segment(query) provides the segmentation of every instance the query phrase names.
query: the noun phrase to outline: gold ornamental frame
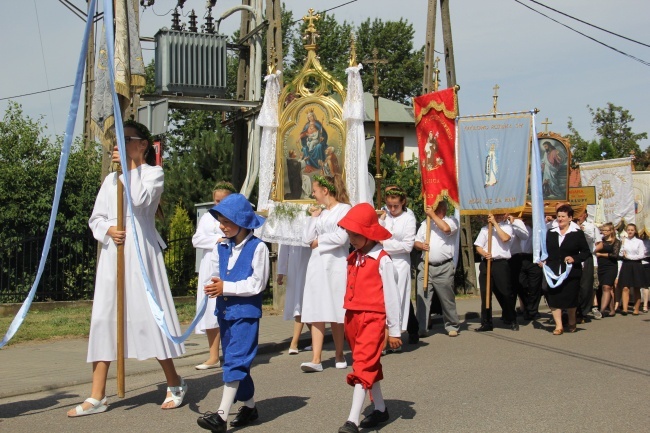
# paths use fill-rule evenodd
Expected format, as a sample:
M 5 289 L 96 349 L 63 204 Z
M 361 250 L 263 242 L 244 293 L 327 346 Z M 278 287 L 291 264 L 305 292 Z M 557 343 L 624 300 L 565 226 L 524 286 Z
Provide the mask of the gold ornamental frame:
M 543 169 L 542 177 L 543 185 L 543 189 L 546 188 L 543 195 L 545 201 L 566 202 L 569 198 L 569 180 L 571 164 L 571 158 L 570 143 L 568 139 L 554 132 L 538 132 L 538 138 L 540 157 L 542 167 L 549 162 L 546 158 L 546 154 L 553 150 L 557 151 L 560 159 L 564 159 L 563 165 L 565 169 L 561 175 L 564 179 L 562 184 L 564 193 L 561 195 L 553 194 L 550 186 L 544 184 L 550 180 L 544 178 L 545 174 Z M 549 150 L 545 149 L 546 142 L 550 144 Z
M 279 98 L 279 108 L 280 114 L 276 155 L 275 174 L 272 197 L 277 202 L 313 203 L 311 196 L 311 179 L 316 175 L 330 175 L 336 172 L 345 178 L 344 168 L 345 162 L 346 127 L 342 117 L 342 103 L 345 99 L 346 93 L 343 86 L 322 68 L 316 53 L 316 41 L 319 36 L 313 23 L 321 15 L 314 15 L 314 10 L 309 8 L 309 15 L 302 18 L 309 23 L 305 34 L 307 57 L 299 74 L 283 88 Z

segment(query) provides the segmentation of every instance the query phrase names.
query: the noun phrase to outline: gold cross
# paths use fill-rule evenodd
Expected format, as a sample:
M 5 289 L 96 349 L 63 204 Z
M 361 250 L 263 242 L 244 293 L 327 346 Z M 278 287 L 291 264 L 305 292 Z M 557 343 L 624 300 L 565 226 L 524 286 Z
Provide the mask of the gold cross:
M 439 76 L 440 70 L 438 66 L 439 66 L 440 59 L 438 56 L 435 60 L 434 73 L 435 73 L 434 82 L 434 91 L 438 91 L 439 83 Z
M 496 85 L 493 88 L 494 92 L 493 99 L 493 109 L 492 113 L 495 114 L 497 113 L 497 107 L 498 91 L 500 87 L 499 88 L 498 84 L 494 84 Z
M 545 125 L 545 133 L 548 133 L 548 125 L 549 125 L 553 123 L 549 121 L 548 117 L 544 120 L 546 121 L 541 122 L 541 124 Z
M 383 59 L 378 59 L 378 48 L 373 48 L 372 52 L 374 58 L 365 60 L 364 63 L 371 64 L 373 65 L 374 77 L 374 87 L 373 85 L 374 95 L 372 96 L 378 97 L 379 95 L 378 91 L 379 91 L 378 77 L 377 70 L 378 70 L 377 66 L 380 64 L 387 64 L 389 60 Z
M 305 32 L 305 38 L 310 38 L 312 46 L 316 44 L 316 39 L 318 36 L 317 31 L 314 25 L 314 21 L 318 20 L 322 17 L 319 13 L 314 15 L 315 10 L 311 7 L 308 11 L 308 15 L 302 17 L 302 20 L 309 23 Z

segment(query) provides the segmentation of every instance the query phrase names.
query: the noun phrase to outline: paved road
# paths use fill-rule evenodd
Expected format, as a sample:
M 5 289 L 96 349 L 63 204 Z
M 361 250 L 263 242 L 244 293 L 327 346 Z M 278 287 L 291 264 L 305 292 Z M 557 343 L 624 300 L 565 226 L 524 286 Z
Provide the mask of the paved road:
M 381 385 L 392 418 L 381 432 L 579 432 L 650 431 L 648 404 L 650 380 L 649 315 L 621 317 L 612 318 L 581 325 L 578 333 L 553 336 L 544 328 L 544 322 L 522 326 L 519 333 L 502 328 L 490 333 L 467 332 L 478 325 L 474 322 L 466 323 L 459 337 L 451 338 L 439 333 L 423 339 L 418 346 L 405 346 L 406 351 L 383 357 L 385 380 Z M 66 419 L 64 412 L 87 396 L 88 384 L 78 385 L 0 399 L 0 432 L 171 432 L 203 431 L 194 423 L 200 412 L 217 409 L 223 386 L 220 372 L 199 372 L 192 369 L 192 364 L 203 360 L 204 353 L 187 357 L 178 369 L 191 387 L 185 405 L 177 410 L 161 411 L 158 407 L 164 396 L 161 371 L 151 371 L 128 376 L 126 399 L 115 398 L 115 381 L 109 383 L 109 412 L 76 419 Z M 239 430 L 249 432 L 335 432 L 346 419 L 351 401 L 351 389 L 345 382 L 345 371 L 333 369 L 333 347 L 327 345 L 325 372 L 309 374 L 300 372 L 299 363 L 310 359 L 307 352 L 292 357 L 283 352 L 270 352 L 259 357 L 253 370 L 260 418 L 256 424 Z M 43 356 L 38 368 L 48 369 L 48 356 Z M 4 376 L 14 375 L 0 362 Z M 370 411 L 366 400 L 365 412 Z

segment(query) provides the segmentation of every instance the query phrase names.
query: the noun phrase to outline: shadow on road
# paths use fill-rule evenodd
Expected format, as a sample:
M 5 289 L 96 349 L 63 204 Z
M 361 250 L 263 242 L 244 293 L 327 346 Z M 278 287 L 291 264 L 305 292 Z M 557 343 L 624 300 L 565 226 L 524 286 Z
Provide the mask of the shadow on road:
M 26 400 L 0 405 L 0 419 L 5 418 L 12 418 L 27 415 L 33 415 L 55 409 L 59 410 L 59 405 L 61 404 L 61 400 L 76 397 L 79 395 L 65 392 L 58 392 L 56 393 L 39 399 L 31 400 Z

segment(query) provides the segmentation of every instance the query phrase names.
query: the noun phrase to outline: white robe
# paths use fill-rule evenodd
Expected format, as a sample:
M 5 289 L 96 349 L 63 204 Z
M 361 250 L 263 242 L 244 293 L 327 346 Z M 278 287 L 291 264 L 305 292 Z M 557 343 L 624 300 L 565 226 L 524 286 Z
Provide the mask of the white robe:
M 307 267 L 311 253 L 310 247 L 293 246 L 280 244 L 279 246 L 277 264 L 277 273 L 285 276 L 286 286 L 284 314 L 284 320 L 292 320 L 294 317 L 302 315 L 302 308 Z
M 393 217 L 387 211 L 385 220 L 380 220 L 381 225 L 391 232 L 392 236 L 390 239 L 383 241 L 383 249 L 391 256 L 396 274 L 397 285 L 400 295 L 400 325 L 402 331 L 406 331 L 408 320 L 411 301 L 411 261 L 410 254 L 414 246 L 416 231 L 416 220 L 412 211 L 409 208 L 397 217 Z
M 196 305 L 198 309 L 206 295 L 204 291 L 205 281 L 210 280 L 210 263 L 213 251 L 219 238 L 225 238 L 225 236 L 219 227 L 218 221 L 207 211 L 198 222 L 196 231 L 193 236 L 192 241 L 194 248 L 201 250 L 202 256 L 199 267 Z M 215 313 L 216 307 L 216 297 L 214 298 L 208 298 L 206 312 L 195 328 L 195 334 L 205 334 L 205 329 L 214 329 L 219 327 Z
M 318 239 L 318 248 L 312 249 L 308 264 L 303 300 L 302 319 L 303 323 L 334 322 L 343 323 L 345 312 L 343 307 L 347 278 L 347 257 L 349 253 L 349 238 L 345 230 L 337 225 L 352 207 L 348 204 L 340 203 L 330 210 L 324 209 L 318 217 L 310 217 L 303 235 L 303 242 L 310 244 L 314 239 Z
M 117 225 L 117 175 L 113 173 L 106 177 L 98 194 L 89 224 L 95 238 L 103 244 L 98 264 L 90 331 L 87 361 L 113 361 L 117 359 L 116 340 L 117 317 L 116 306 L 116 263 L 117 249 L 112 239 L 107 234 L 109 227 Z M 153 167 L 146 164 L 130 171 L 131 189 L 135 219 L 144 265 L 153 287 L 158 303 L 164 311 L 166 320 L 172 335 L 182 335 L 170 290 L 161 247 L 164 243 L 155 229 L 154 219 L 163 189 L 164 174 L 161 167 Z M 175 344 L 168 340 L 155 321 L 148 303 L 143 277 L 137 257 L 131 223 L 131 216 L 128 212 L 125 220 L 126 236 L 124 247 L 125 260 L 125 357 L 142 360 L 152 358 L 164 359 L 177 357 L 185 352 L 184 344 Z M 124 210 L 128 211 L 125 199 Z

